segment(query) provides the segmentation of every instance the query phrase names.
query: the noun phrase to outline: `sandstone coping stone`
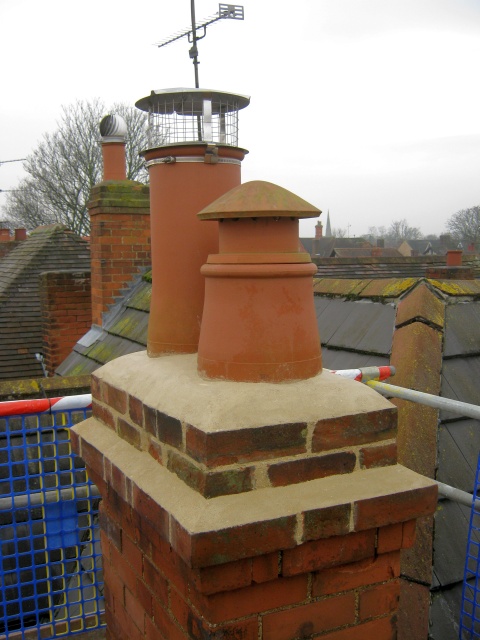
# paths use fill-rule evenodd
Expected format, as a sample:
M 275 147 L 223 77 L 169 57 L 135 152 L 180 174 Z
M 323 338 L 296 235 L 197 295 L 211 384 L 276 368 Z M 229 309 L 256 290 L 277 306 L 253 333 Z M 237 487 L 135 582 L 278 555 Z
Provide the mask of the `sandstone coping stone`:
M 260 426 L 314 421 L 393 408 L 392 404 L 370 388 L 355 381 L 345 379 L 325 371 L 310 379 L 283 383 L 254 383 L 204 379 L 197 373 L 196 354 L 174 355 L 152 358 L 142 351 L 115 359 L 96 371 L 94 377 L 137 398 L 140 402 L 207 432 L 223 431 Z

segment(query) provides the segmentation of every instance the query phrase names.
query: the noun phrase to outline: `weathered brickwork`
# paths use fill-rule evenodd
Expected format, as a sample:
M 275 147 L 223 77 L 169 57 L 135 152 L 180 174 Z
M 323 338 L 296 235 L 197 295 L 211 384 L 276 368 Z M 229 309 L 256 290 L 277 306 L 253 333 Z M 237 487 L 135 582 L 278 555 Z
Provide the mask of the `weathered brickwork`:
M 93 323 L 101 326 L 103 313 L 116 302 L 122 291 L 141 270 L 151 265 L 150 234 L 149 190 L 144 184 L 126 181 L 101 183 L 92 190 L 91 199 L 88 205 L 91 221 L 92 304 Z
M 150 504 L 132 506 L 117 493 L 111 484 L 102 503 L 100 518 L 106 589 L 107 638 L 118 640 L 144 639 L 167 640 L 292 640 L 296 638 L 321 636 L 330 640 L 353 638 L 361 640 L 373 637 L 388 639 L 396 637 L 396 611 L 398 607 L 400 562 L 399 553 L 402 547 L 413 543 L 411 522 L 372 529 L 346 536 L 336 536 L 314 543 L 307 543 L 292 549 L 196 569 L 190 568 L 166 541 L 166 520 L 155 520 Z M 380 553 L 383 545 L 388 551 Z
M 106 376 L 105 371 L 93 376 L 93 417 L 73 429 L 72 445 L 83 458 L 103 497 L 101 521 L 105 574 L 107 638 L 161 640 L 293 640 L 321 638 L 329 640 L 395 640 L 401 587 L 400 554 L 414 544 L 417 520 L 434 512 L 437 500 L 437 485 L 396 463 L 396 407 L 370 395 L 342 405 L 330 402 L 318 413 L 315 399 L 307 420 L 282 424 L 270 420 L 260 395 L 255 420 L 232 419 L 230 405 L 222 405 L 220 414 L 209 412 L 217 396 L 198 388 L 196 378 L 181 399 L 169 404 L 160 396 L 169 386 L 167 380 L 143 393 L 141 384 L 129 369 L 129 383 L 120 376 Z M 197 425 L 183 403 L 200 408 Z M 159 358 L 151 373 L 154 377 L 163 363 Z M 335 376 L 326 377 L 324 389 L 329 388 Z
M 44 365 L 49 376 L 53 376 L 56 369 L 71 352 L 76 343 L 90 328 L 92 320 L 91 301 L 91 283 L 90 272 L 78 271 L 49 271 L 40 275 L 40 295 L 42 322 L 42 337 L 44 361 Z
M 207 432 L 141 403 L 137 398 L 103 381 L 98 381 L 93 374 L 93 415 L 114 431 L 123 439 L 138 449 L 148 451 L 153 458 L 178 476 L 190 487 L 208 498 L 245 492 L 268 486 L 285 486 L 334 475 L 351 473 L 359 470 L 396 464 L 396 412 L 394 408 L 308 423 L 301 422 L 244 429 Z

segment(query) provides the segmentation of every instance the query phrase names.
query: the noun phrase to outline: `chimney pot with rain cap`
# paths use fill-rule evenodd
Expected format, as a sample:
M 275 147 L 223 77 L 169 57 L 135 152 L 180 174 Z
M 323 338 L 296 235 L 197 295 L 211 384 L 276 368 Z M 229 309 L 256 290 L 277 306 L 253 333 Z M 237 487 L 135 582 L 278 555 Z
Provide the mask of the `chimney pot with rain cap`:
M 198 371 L 207 377 L 246 382 L 277 382 L 306 379 L 321 372 L 321 351 L 313 299 L 312 278 L 316 271 L 308 253 L 298 251 L 299 218 L 317 217 L 321 213 L 317 208 L 285 189 L 265 181 L 253 181 L 235 188 L 205 208 L 197 216 L 202 220 L 219 220 L 219 254 L 211 255 L 201 271 L 206 278 L 204 312 L 200 336 L 198 359 Z
M 125 121 L 120 115 L 107 115 L 100 121 L 100 130 L 104 170 L 103 175 L 104 181 L 111 180 L 121 181 L 126 180 L 126 166 L 125 143 L 127 128 Z
M 209 254 L 218 250 L 218 224 L 202 225 L 195 215 L 205 206 L 241 182 L 241 163 L 247 151 L 238 147 L 238 112 L 249 104 L 249 97 L 241 95 L 210 90 L 177 88 L 155 91 L 135 104 L 138 108 L 149 113 L 148 148 L 143 152 L 150 177 L 150 198 L 152 254 L 152 297 L 150 310 L 147 345 L 148 356 L 154 357 L 171 353 L 192 353 L 197 352 L 204 297 L 204 281 L 199 270 Z

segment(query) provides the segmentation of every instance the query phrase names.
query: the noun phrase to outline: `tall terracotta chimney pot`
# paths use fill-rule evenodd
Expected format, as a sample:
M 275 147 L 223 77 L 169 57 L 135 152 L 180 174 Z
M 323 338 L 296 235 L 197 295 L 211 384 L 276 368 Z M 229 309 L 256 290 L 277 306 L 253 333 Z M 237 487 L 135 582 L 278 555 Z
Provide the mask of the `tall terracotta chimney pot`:
M 205 277 L 205 300 L 198 352 L 198 370 L 205 377 L 247 382 L 277 382 L 306 379 L 321 372 L 320 342 L 313 301 L 312 277 L 317 270 L 307 253 L 298 251 L 299 218 L 317 217 L 321 211 L 290 192 L 269 182 L 253 181 L 235 188 L 201 211 L 197 216 L 202 220 L 219 220 L 219 253 L 209 257 L 201 272 Z
M 148 148 L 143 152 L 150 177 L 151 240 L 152 244 L 152 290 L 147 343 L 148 356 L 154 357 L 174 353 L 193 353 L 197 352 L 204 299 L 204 280 L 199 271 L 209 254 L 218 251 L 218 224 L 202 225 L 196 215 L 204 206 L 241 183 L 241 163 L 247 151 L 237 147 L 238 129 L 238 111 L 249 104 L 249 97 L 214 90 L 177 88 L 155 91 L 135 103 L 138 108 L 149 113 Z
M 106 115 L 100 123 L 100 128 L 103 163 L 103 180 L 107 181 L 111 180 L 120 181 L 126 180 L 126 163 L 125 142 L 127 130 L 126 124 L 123 118 L 118 115 Z

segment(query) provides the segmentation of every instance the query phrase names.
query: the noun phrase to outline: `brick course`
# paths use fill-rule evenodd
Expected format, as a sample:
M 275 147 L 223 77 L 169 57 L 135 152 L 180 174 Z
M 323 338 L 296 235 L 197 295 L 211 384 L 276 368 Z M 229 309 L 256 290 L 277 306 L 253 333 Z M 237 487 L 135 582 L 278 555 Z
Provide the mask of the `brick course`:
M 98 381 L 93 373 L 93 415 L 116 432 L 123 439 L 138 449 L 147 451 L 157 462 L 165 466 L 192 488 L 207 498 L 246 492 L 267 486 L 279 487 L 340 474 L 352 473 L 358 470 L 388 466 L 396 463 L 396 443 L 391 439 L 395 431 L 396 409 L 367 412 L 358 416 L 349 415 L 313 423 L 302 422 L 225 430 L 203 430 L 145 404 L 127 392 L 103 381 Z
M 392 614 L 397 609 L 399 592 L 399 549 L 376 556 L 375 542 L 380 536 L 377 530 L 322 540 L 314 553 L 331 567 L 312 571 L 312 563 L 308 562 L 299 573 L 285 578 L 285 550 L 282 562 L 278 552 L 197 570 L 188 567 L 164 540 L 156 539 L 157 529 L 146 522 L 144 515 L 132 517 L 132 508 L 110 487 L 103 502 L 100 516 L 106 585 L 106 604 L 108 637 L 178 640 L 291 640 L 320 635 L 331 640 L 378 638 L 384 640 L 394 637 L 396 622 Z M 401 525 L 398 529 L 386 528 L 382 535 L 401 544 L 403 536 Z M 300 547 L 303 557 L 311 557 L 312 547 L 307 543 Z M 352 558 L 366 554 L 368 559 L 351 562 Z M 152 544 L 145 544 L 145 533 Z

